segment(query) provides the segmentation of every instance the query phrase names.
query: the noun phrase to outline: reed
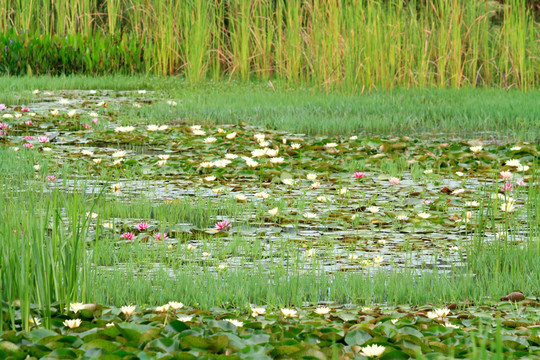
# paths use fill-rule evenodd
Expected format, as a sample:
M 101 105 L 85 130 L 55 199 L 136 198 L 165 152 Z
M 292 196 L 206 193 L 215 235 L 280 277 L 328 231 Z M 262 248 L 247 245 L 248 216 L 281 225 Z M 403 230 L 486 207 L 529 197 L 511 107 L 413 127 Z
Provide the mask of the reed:
M 53 3 L 37 0 L 3 0 L 0 4 L 0 29 L 4 32 L 29 32 L 28 37 L 78 35 L 90 42 L 92 38 L 116 36 L 127 37 L 141 52 L 137 55 L 145 64 L 132 64 L 133 57 L 111 57 L 112 69 L 123 72 L 149 72 L 162 75 L 182 74 L 192 82 L 199 82 L 209 78 L 216 80 L 225 78 L 274 80 L 283 79 L 290 85 L 308 84 L 327 89 L 343 89 L 349 92 L 400 87 L 447 87 L 456 88 L 481 86 L 514 87 L 526 90 L 538 86 L 540 62 L 540 25 L 524 0 L 508 0 L 502 5 L 494 1 L 440 0 L 393 1 L 337 0 L 277 0 L 186 1 L 98 0 L 57 1 Z M 106 59 L 112 48 L 126 46 L 120 42 L 106 43 L 102 45 L 80 44 L 89 51 L 108 54 L 95 58 Z M 26 73 L 26 63 L 17 65 Z M 106 72 L 111 70 L 102 66 L 99 71 Z M 88 71 L 84 66 L 74 72 Z M 40 71 L 47 74 L 52 67 Z

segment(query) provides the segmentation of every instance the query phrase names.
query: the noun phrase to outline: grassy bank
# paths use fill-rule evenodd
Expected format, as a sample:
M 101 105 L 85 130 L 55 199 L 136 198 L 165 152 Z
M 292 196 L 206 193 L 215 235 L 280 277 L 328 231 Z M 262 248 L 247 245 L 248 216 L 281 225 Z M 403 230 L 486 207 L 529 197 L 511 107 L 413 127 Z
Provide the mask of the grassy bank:
M 98 89 L 155 91 L 159 96 L 177 101 L 178 105 L 173 108 L 164 104 L 141 108 L 125 107 L 120 111 L 122 120 L 127 124 L 141 120 L 156 122 L 183 121 L 187 123 L 223 124 L 242 123 L 297 133 L 306 133 L 312 135 L 403 135 L 424 136 L 444 133 L 449 136 L 495 138 L 508 138 L 537 141 L 540 130 L 540 110 L 538 102 L 540 91 L 532 90 L 526 92 L 491 89 L 429 89 L 381 91 L 354 95 L 321 92 L 309 87 L 289 88 L 285 82 L 275 82 L 271 88 L 266 82 L 208 82 L 192 85 L 180 78 L 174 77 L 163 78 L 134 76 L 84 77 L 1 77 L 0 82 L 4 85 L 0 97 L 2 103 L 27 105 L 35 100 L 34 89 L 48 90 L 69 89 L 93 90 Z
M 341 89 L 352 93 L 367 90 L 395 88 L 495 87 L 528 89 L 537 86 L 540 53 L 539 26 L 528 3 L 522 0 L 509 0 L 501 4 L 495 1 L 440 0 L 394 1 L 317 1 L 285 0 L 183 1 L 153 1 L 131 0 L 87 1 L 9 1 L 1 2 L 0 11 L 0 72 L 11 74 L 130 73 L 181 74 L 191 82 L 228 79 L 278 79 L 293 85 L 310 84 L 325 89 Z

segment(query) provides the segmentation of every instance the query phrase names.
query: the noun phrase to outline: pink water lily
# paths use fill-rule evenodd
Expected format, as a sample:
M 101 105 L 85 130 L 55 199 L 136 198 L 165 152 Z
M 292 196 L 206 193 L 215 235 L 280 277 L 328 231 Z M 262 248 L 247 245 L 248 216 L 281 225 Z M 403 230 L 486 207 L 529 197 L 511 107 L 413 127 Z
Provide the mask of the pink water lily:
M 142 222 L 137 225 L 137 227 L 138 229 L 142 231 L 142 230 L 146 230 L 149 226 L 146 222 Z
M 225 220 L 226 221 L 217 222 L 215 226 L 216 229 L 220 231 L 222 231 L 227 230 L 230 226 L 230 222 Z
M 32 126 L 33 124 L 34 123 L 30 120 L 26 121 L 25 120 L 25 125 L 28 126 Z
M 389 182 L 393 185 L 398 185 L 400 182 L 399 178 L 395 177 L 391 177 L 390 179 L 389 177 Z
M 26 148 L 31 149 L 34 147 L 33 144 L 27 143 L 26 142 L 23 146 Z
M 50 141 L 49 137 L 45 136 L 40 136 L 39 138 L 38 136 L 38 141 L 41 143 L 46 143 Z
M 0 110 L 3 110 L 7 109 L 6 105 L 4 104 L 0 104 Z
M 46 177 L 47 181 L 55 181 L 56 179 L 57 178 L 53 175 L 50 175 Z
M 135 233 L 130 232 L 126 232 L 121 235 L 121 238 L 128 239 L 126 240 L 132 241 L 135 235 L 133 234 Z
M 512 192 L 513 190 L 513 188 L 512 183 L 508 182 L 503 185 L 503 191 L 504 191 L 507 192 L 505 191 Z
M 20 110 L 24 112 L 28 112 L 31 110 L 27 107 L 24 107 Z
M 34 136 L 23 136 L 23 139 L 28 140 L 33 140 L 34 138 Z
M 360 179 L 364 177 L 365 176 L 365 172 L 356 172 L 352 175 L 356 178 Z
M 153 234 L 154 239 L 159 240 L 164 240 L 168 238 L 168 235 L 165 233 L 158 233 L 160 232 Z

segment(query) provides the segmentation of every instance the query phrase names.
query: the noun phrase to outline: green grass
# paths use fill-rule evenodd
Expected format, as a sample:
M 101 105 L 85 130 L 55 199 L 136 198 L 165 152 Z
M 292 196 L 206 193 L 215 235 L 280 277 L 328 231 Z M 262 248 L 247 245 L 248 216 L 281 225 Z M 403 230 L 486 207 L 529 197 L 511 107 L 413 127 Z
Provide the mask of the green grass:
M 540 96 L 539 89 L 522 92 L 514 90 L 504 91 L 493 89 L 466 89 L 458 90 L 442 89 L 377 91 L 356 95 L 321 92 L 308 87 L 291 89 L 284 83 L 275 83 L 272 89 L 266 83 L 254 82 L 247 83 L 239 82 L 207 82 L 193 86 L 181 78 L 131 77 L 124 76 L 88 77 L 75 76 L 71 77 L 1 77 L 0 81 L 7 86 L 2 89 L 2 102 L 14 104 L 28 104 L 35 98 L 31 91 L 35 89 L 47 90 L 66 89 L 98 89 L 131 90 L 145 89 L 158 92 L 163 97 L 176 100 L 179 105 L 175 108 L 162 104 L 140 109 L 122 108 L 122 117 L 127 125 L 139 121 L 167 122 L 180 120 L 189 123 L 224 124 L 243 123 L 296 133 L 330 136 L 335 135 L 384 135 L 439 136 L 444 133 L 451 137 L 507 138 L 537 141 L 540 133 L 540 108 L 537 100 Z
M 107 74 L 112 71 L 124 73 L 182 74 L 192 83 L 212 79 L 239 79 L 280 80 L 293 85 L 309 84 L 324 89 L 342 89 L 350 93 L 395 88 L 445 88 L 492 87 L 530 89 L 538 85 L 539 43 L 539 25 L 532 5 L 523 0 L 490 1 L 446 0 L 383 1 L 347 0 L 289 0 L 238 0 L 201 2 L 196 0 L 174 1 L 113 0 L 107 1 L 73 0 L 57 0 L 53 4 L 32 0 L 5 0 L 0 5 L 0 45 L 8 50 L 0 51 L 0 72 L 10 74 L 47 74 L 80 73 Z

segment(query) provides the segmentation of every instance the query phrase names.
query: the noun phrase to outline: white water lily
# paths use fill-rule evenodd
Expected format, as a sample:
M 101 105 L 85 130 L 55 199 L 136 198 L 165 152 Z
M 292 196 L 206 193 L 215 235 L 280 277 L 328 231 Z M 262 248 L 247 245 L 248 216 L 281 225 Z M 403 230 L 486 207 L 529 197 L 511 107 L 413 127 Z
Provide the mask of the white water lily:
M 251 154 L 254 157 L 262 157 L 266 155 L 266 150 L 264 149 L 256 149 L 252 151 Z
M 33 166 L 34 170 L 36 171 L 40 170 L 41 166 L 38 164 L 37 164 Z
M 515 211 L 515 207 L 513 201 L 508 201 L 500 205 L 500 210 L 504 212 L 513 212 Z
M 431 217 L 432 216 L 428 213 L 422 212 L 423 213 L 419 213 L 418 216 L 423 219 L 427 219 Z
M 275 208 L 274 208 L 270 210 L 268 210 L 268 213 L 272 216 L 276 216 L 278 214 L 279 210 L 276 206 Z
M 193 135 L 200 136 L 205 136 L 206 134 L 207 133 L 203 130 L 194 130 L 192 131 Z
M 165 154 L 161 155 L 158 155 L 158 158 L 161 160 L 167 160 L 171 157 L 169 156 L 171 155 Z
M 243 327 L 244 323 L 238 320 L 234 319 L 223 319 L 226 321 L 232 324 L 237 327 Z
M 379 264 L 383 262 L 384 260 L 384 258 L 380 256 L 376 256 L 373 260 L 373 261 L 375 264 Z
M 74 313 L 77 313 L 82 310 L 85 309 L 85 304 L 77 302 L 73 302 L 75 303 L 70 303 L 70 307 L 69 310 Z
M 372 213 L 378 213 L 379 211 L 379 207 L 375 206 L 371 206 L 367 208 L 368 211 Z
M 271 158 L 270 161 L 273 164 L 280 164 L 284 162 L 284 158 L 280 157 L 273 157 L 275 158 Z
M 95 154 L 92 151 L 88 150 L 83 150 L 82 149 L 81 154 L 88 156 L 92 156 Z
M 98 214 L 96 213 L 94 213 L 86 212 L 85 216 L 88 218 L 94 219 L 98 218 Z
M 82 322 L 82 320 L 80 319 L 69 319 L 71 320 L 66 320 L 62 323 L 67 327 L 71 328 L 76 328 L 80 326 Z
M 261 142 L 265 140 L 265 134 L 257 133 L 253 135 L 255 136 L 254 137 L 257 142 Z
M 121 127 L 117 127 L 113 130 L 117 133 L 126 133 L 131 132 L 135 130 L 135 127 L 131 126 L 119 126 Z
M 317 199 L 317 201 L 322 202 L 326 202 L 327 200 L 328 199 L 324 196 L 318 196 Z
M 312 219 L 317 218 L 317 214 L 310 212 L 305 212 L 303 215 L 304 218 L 308 219 Z
M 460 171 L 458 171 L 454 173 L 456 174 L 456 175 L 460 177 L 464 176 L 464 173 Z
M 294 180 L 291 178 L 286 178 L 282 180 L 282 182 L 283 184 L 291 186 L 294 185 Z
M 53 109 L 55 110 L 51 110 L 50 113 L 51 115 L 56 116 L 59 114 L 59 110 L 57 109 Z
M 112 157 L 117 158 L 121 158 L 125 157 L 127 153 L 125 152 L 127 151 L 117 151 L 112 154 Z
M 520 165 L 516 167 L 516 171 L 519 172 L 525 172 L 529 170 L 529 166 L 525 165 L 521 165 L 520 163 Z
M 147 127 L 147 131 L 152 132 L 159 130 L 159 126 L 157 125 L 148 125 Z
M 324 307 L 319 307 L 313 311 L 315 312 L 313 313 L 320 315 L 325 315 L 329 313 L 330 313 L 331 309 L 329 307 L 323 306 Z
M 384 352 L 386 348 L 387 347 L 375 344 L 373 344 L 367 346 L 360 349 L 361 350 L 360 355 L 367 357 L 380 357 Z
M 450 194 L 455 195 L 459 195 L 465 192 L 465 189 L 457 189 L 451 192 L 453 193 Z
M 204 179 L 205 182 L 211 182 L 216 180 L 216 177 L 214 176 L 206 176 Z
M 227 140 L 228 139 L 234 139 L 237 135 L 237 133 L 235 132 L 233 132 L 226 135 Z
M 298 149 L 302 146 L 298 143 L 292 143 L 291 146 L 292 149 Z
M 178 315 L 177 320 L 183 322 L 188 322 L 192 321 L 193 316 L 185 315 L 181 315 L 183 316 L 179 316 Z
M 74 117 L 77 113 L 77 111 L 75 110 L 70 110 L 67 115 L 69 116 L 67 117 Z
M 280 309 L 281 312 L 284 317 L 289 318 L 296 317 L 297 315 L 297 311 L 293 309 L 285 308 Z
M 235 154 L 233 154 L 228 153 L 224 155 L 225 158 L 229 160 L 233 160 L 237 158 L 239 156 Z
M 258 166 L 259 164 L 258 162 L 250 159 L 251 160 L 247 160 L 246 163 L 249 167 L 254 168 Z
M 505 165 L 508 166 L 513 167 L 517 167 L 521 166 L 521 164 L 519 160 L 515 159 L 511 159 L 507 161 L 506 161 Z
M 449 316 L 450 310 L 447 308 L 442 308 L 440 309 L 436 309 L 427 313 L 427 317 L 431 319 L 441 318 L 445 318 L 448 314 Z
M 348 191 L 348 189 L 346 188 L 341 188 L 339 192 L 340 195 L 345 195 Z
M 204 139 L 204 142 L 207 144 L 215 143 L 218 140 L 214 137 L 208 137 Z
M 474 147 L 470 147 L 470 149 L 473 153 L 477 154 L 482 151 L 483 147 L 481 146 L 472 146 Z
M 167 164 L 167 160 L 160 160 L 156 162 L 157 166 L 163 166 Z
M 170 307 L 170 305 L 168 304 L 164 304 L 166 305 L 159 306 L 155 308 L 155 311 L 158 312 L 163 313 L 168 312 L 168 311 Z
M 278 155 L 279 151 L 280 150 L 267 148 L 265 150 L 265 154 L 270 157 L 276 157 Z
M 252 315 L 252 317 L 255 317 L 261 315 L 265 315 L 266 313 L 266 309 L 262 307 L 251 307 Z
M 320 186 L 321 185 L 320 182 L 316 181 L 312 183 L 311 186 L 312 189 L 318 189 Z
M 399 221 L 407 221 L 409 219 L 407 215 L 402 214 L 400 215 L 399 215 L 395 218 Z
M 338 144 L 336 143 L 330 142 L 332 143 L 328 143 L 324 145 L 324 147 L 329 148 L 334 148 L 338 146 Z
M 121 183 L 115 183 L 117 184 L 113 184 L 112 183 L 111 188 L 114 193 L 119 193 L 123 192 L 121 190 L 123 186 L 123 184 Z
M 176 311 L 184 307 L 184 304 L 180 302 L 169 301 L 168 304 L 172 309 Z
M 317 177 L 317 175 L 313 173 L 308 173 L 310 174 L 307 174 L 306 178 L 311 181 L 315 181 Z
M 242 202 L 246 201 L 246 196 L 242 194 L 237 194 L 236 197 L 235 197 L 237 201 Z
M 124 315 L 129 316 L 130 316 L 135 313 L 136 307 L 137 306 L 131 305 L 129 306 L 122 306 L 120 309 L 120 310 Z
M 257 192 L 259 193 L 255 193 L 255 197 L 259 198 L 266 199 L 269 197 L 269 194 L 265 192 Z

